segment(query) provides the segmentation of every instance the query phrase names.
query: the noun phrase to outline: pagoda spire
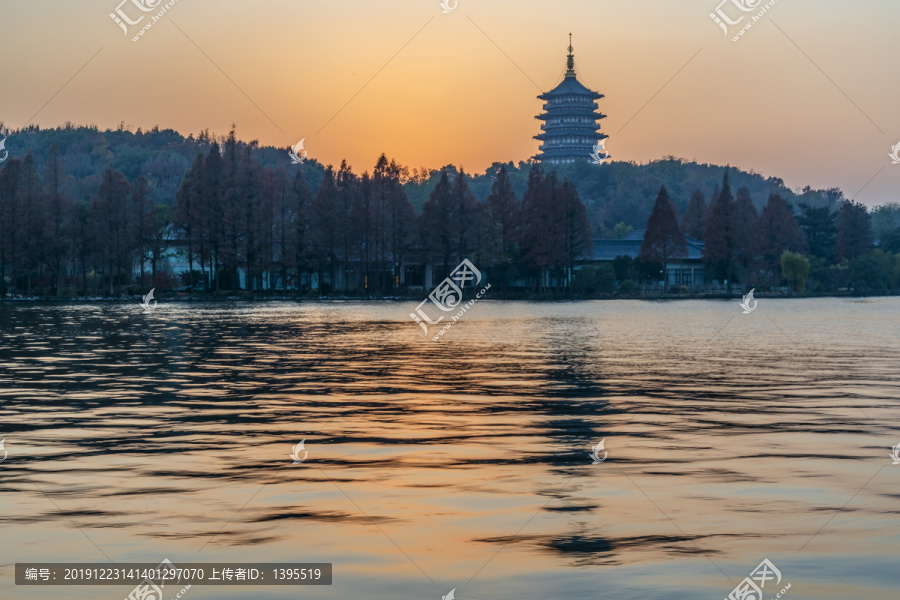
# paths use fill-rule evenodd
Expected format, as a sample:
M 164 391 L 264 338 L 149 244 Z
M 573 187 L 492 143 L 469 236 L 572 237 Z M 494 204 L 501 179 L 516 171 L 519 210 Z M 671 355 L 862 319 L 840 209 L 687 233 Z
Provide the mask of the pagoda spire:
M 572 41 L 572 33 L 569 34 L 570 42 L 568 47 L 567 64 L 567 70 L 565 74 L 565 78 L 572 78 L 576 77 L 574 69 L 574 59 Z

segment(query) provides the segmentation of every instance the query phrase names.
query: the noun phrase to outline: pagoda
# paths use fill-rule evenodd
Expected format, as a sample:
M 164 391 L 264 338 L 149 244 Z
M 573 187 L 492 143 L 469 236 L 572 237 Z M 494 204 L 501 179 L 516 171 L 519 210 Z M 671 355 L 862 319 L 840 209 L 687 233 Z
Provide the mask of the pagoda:
M 567 70 L 561 83 L 552 90 L 536 97 L 545 102 L 542 114 L 535 117 L 543 122 L 541 126 L 542 134 L 533 137 L 542 142 L 539 148 L 540 152 L 532 158 L 543 163 L 556 164 L 572 163 L 578 160 L 589 160 L 598 164 L 608 157 L 603 148 L 603 142 L 608 136 L 599 132 L 598 120 L 606 117 L 597 111 L 598 107 L 597 101 L 605 96 L 589 89 L 577 80 L 574 65 L 573 47 L 570 33 L 570 43 L 568 49 Z

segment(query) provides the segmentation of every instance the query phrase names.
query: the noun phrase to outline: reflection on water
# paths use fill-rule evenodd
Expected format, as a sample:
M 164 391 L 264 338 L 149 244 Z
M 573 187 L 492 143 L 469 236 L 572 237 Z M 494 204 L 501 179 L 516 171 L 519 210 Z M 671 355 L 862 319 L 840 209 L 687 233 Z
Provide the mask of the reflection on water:
M 436 343 L 409 319 L 410 303 L 212 304 L 162 302 L 152 314 L 131 305 L 0 306 L 0 433 L 10 457 L 0 467 L 0 598 L 124 598 L 124 588 L 14 588 L 12 563 L 41 561 L 180 561 L 333 562 L 334 586 L 302 589 L 303 598 L 436 599 L 455 587 L 457 598 L 723 598 L 766 556 L 792 585 L 788 598 L 889 598 L 897 592 L 899 466 L 891 466 L 890 447 L 900 441 L 900 299 L 761 300 L 755 313 L 743 315 L 736 301 L 532 303 L 481 302 Z M 190 599 L 297 598 L 288 588 L 193 587 Z M 593 466 L 590 448 L 605 437 L 608 460 Z M 305 438 L 309 459 L 292 465 L 291 448 Z

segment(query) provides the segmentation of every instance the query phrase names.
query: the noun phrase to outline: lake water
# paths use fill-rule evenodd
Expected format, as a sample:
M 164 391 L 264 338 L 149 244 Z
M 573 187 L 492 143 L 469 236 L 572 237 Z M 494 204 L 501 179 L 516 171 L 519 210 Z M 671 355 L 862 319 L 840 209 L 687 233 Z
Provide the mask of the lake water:
M 408 317 L 418 302 L 218 303 L 164 302 L 146 315 L 137 304 L 0 305 L 0 435 L 9 457 L 0 467 L 0 599 L 122 600 L 130 587 L 16 587 L 12 581 L 15 562 L 331 562 L 335 567 L 331 587 L 191 587 L 188 599 L 439 599 L 455 587 L 456 599 L 723 599 L 767 557 L 782 573 L 782 583 L 767 582 L 763 598 L 771 599 L 790 582 L 789 599 L 900 598 L 900 469 L 889 456 L 900 435 L 900 298 L 778 300 L 761 298 L 756 312 L 744 315 L 737 301 L 617 301 L 542 303 L 480 301 L 437 342 Z M 292 465 L 291 448 L 304 438 L 308 459 Z M 605 438 L 606 461 L 593 465 L 590 448 Z

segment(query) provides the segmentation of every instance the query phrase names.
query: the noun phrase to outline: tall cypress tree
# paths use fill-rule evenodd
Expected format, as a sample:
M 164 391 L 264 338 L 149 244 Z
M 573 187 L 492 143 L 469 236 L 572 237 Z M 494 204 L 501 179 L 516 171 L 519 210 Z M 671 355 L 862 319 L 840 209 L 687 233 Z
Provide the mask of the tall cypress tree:
M 733 230 L 734 224 L 734 201 L 726 170 L 723 179 L 722 187 L 711 206 L 707 218 L 705 230 L 705 243 L 703 251 L 703 256 L 706 262 L 707 280 L 714 279 L 721 281 L 728 281 L 727 286 L 729 290 L 734 280 L 736 272 L 735 258 L 737 251 L 736 241 Z
M 703 193 L 700 189 L 695 189 L 691 196 L 689 205 L 681 224 L 681 230 L 684 235 L 702 241 L 704 237 L 704 230 L 706 217 L 707 207 Z
M 799 225 L 790 207 L 785 199 L 774 192 L 769 198 L 756 224 L 753 235 L 754 241 L 754 253 L 758 260 L 761 268 L 773 278 L 779 276 L 781 269 L 781 256 L 786 251 L 804 254 L 808 253 L 808 248 Z
M 852 260 L 871 250 L 873 243 L 873 237 L 871 223 L 871 217 L 864 205 L 850 201 L 844 201 L 838 214 L 837 225 L 835 256 L 837 261 Z
M 666 187 L 662 186 L 657 196 L 655 204 L 649 217 L 647 227 L 641 247 L 640 258 L 644 263 L 658 263 L 662 266 L 664 287 L 668 286 L 667 266 L 670 258 L 687 256 L 687 249 L 685 237 L 680 230 L 675 212 L 670 202 Z
M 488 230 L 489 239 L 487 243 L 490 259 L 489 266 L 498 268 L 499 277 L 504 290 L 508 279 L 510 269 L 516 258 L 516 244 L 519 233 L 521 214 L 521 206 L 514 192 L 505 166 L 501 165 L 493 182 L 491 191 L 486 200 L 489 221 Z

